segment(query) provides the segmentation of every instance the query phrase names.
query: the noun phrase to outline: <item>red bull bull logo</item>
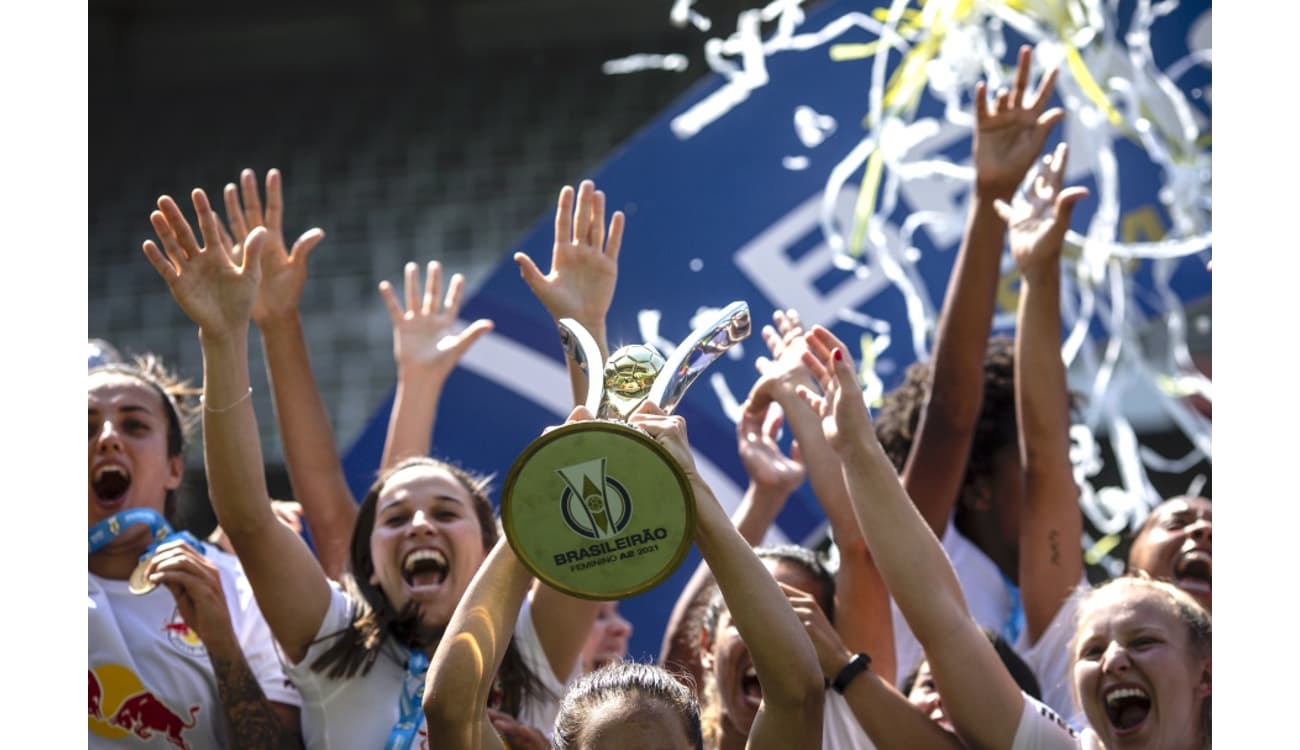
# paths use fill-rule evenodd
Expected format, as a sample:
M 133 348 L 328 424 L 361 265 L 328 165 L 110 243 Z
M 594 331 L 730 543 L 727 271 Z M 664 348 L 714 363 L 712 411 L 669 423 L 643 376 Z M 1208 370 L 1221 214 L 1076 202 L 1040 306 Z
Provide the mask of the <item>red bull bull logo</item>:
M 178 609 L 174 609 L 169 622 L 163 625 L 163 629 L 172 645 L 179 650 L 192 656 L 200 657 L 206 655 L 206 647 L 196 633 L 186 624 L 180 614 Z
M 105 664 L 88 671 L 89 684 L 88 724 L 90 733 L 110 739 L 124 738 L 132 735 L 144 741 L 161 736 L 173 747 L 183 750 L 190 750 L 184 735 L 186 731 L 195 727 L 200 706 L 190 706 L 186 717 L 174 710 L 152 693 L 146 690 L 134 672 L 122 665 Z

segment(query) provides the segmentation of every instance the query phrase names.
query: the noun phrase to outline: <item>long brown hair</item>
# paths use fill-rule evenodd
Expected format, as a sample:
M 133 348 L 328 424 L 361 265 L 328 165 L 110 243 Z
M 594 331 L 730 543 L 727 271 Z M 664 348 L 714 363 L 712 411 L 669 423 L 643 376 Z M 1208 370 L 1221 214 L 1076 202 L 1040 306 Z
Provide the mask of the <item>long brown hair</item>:
M 327 649 L 311 663 L 311 669 L 334 679 L 346 679 L 367 674 L 384 651 L 405 665 L 405 648 L 425 649 L 438 643 L 446 625 L 430 629 L 421 623 L 418 604 L 410 601 L 400 611 L 394 607 L 380 588 L 371 582 L 374 566 L 370 543 L 376 516 L 378 498 L 387 482 L 400 472 L 415 467 L 446 471 L 462 485 L 472 498 L 472 507 L 479 523 L 484 554 L 496 544 L 498 532 L 488 492 L 490 478 L 473 474 L 451 463 L 428 457 L 413 457 L 402 460 L 382 473 L 369 489 L 359 508 L 350 543 L 349 571 L 343 575 L 344 590 L 355 606 L 352 622 L 340 630 L 323 636 L 320 640 L 332 640 Z M 498 673 L 502 711 L 517 716 L 526 698 L 542 695 L 545 689 L 519 653 L 512 638 Z

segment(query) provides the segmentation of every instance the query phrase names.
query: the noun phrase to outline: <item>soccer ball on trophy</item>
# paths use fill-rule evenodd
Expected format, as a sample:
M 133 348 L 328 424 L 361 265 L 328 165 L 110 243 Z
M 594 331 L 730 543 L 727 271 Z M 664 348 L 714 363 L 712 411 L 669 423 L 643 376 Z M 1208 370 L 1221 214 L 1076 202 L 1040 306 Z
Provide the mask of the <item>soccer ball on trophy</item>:
M 602 405 L 600 417 L 612 416 L 625 419 L 647 397 L 654 382 L 666 362 L 662 354 L 649 344 L 631 344 L 619 348 L 608 357 L 603 374 L 605 401 Z

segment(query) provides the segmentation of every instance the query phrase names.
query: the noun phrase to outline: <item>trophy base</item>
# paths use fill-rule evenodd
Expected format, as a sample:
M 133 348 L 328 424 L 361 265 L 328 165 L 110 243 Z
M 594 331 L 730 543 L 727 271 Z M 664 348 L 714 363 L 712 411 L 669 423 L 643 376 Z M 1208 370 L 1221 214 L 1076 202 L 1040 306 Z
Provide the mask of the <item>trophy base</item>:
M 646 434 L 626 424 L 613 421 L 582 421 L 555 428 L 532 442 L 512 465 L 502 490 L 501 517 L 507 539 L 519 559 L 538 579 L 562 592 L 585 599 L 604 600 L 628 598 L 655 587 L 677 569 L 691 546 L 695 520 L 694 496 L 685 473 L 666 450 Z

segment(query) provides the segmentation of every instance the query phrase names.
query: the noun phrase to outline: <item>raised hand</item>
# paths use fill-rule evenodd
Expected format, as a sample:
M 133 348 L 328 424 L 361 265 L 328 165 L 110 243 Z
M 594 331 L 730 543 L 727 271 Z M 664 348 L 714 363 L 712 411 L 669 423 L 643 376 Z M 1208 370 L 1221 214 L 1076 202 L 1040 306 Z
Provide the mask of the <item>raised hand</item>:
M 445 378 L 472 344 L 494 327 L 490 320 L 479 319 L 458 333 L 454 332 L 465 283 L 463 276 L 458 273 L 453 275 L 444 300 L 442 293 L 442 274 L 440 262 L 430 261 L 421 298 L 418 267 L 414 262 L 408 262 L 404 268 L 406 308 L 402 308 L 392 284 L 386 280 L 378 286 L 392 320 L 394 339 L 394 356 L 400 372 L 420 371 L 432 376 Z
M 835 628 L 829 621 L 815 598 L 801 590 L 778 581 L 778 585 L 786 596 L 808 635 L 816 651 L 823 674 L 826 679 L 833 679 L 853 655 L 843 642 Z
M 326 235 L 321 228 L 312 228 L 301 235 L 287 251 L 283 231 L 283 196 L 282 179 L 279 170 L 273 168 L 266 173 L 266 205 L 264 210 L 259 194 L 255 172 L 251 168 L 241 171 L 239 189 L 231 182 L 224 187 L 224 200 L 233 241 L 234 255 L 238 257 L 249 233 L 256 227 L 265 227 L 267 231 L 266 247 L 262 257 L 262 278 L 252 315 L 259 327 L 278 317 L 296 312 L 306 280 L 308 254 Z
M 805 337 L 808 348 L 802 359 L 820 383 L 824 395 L 820 395 L 805 386 L 799 386 L 798 393 L 821 417 L 823 432 L 828 442 L 837 453 L 844 455 L 859 437 L 874 429 L 857 379 L 855 367 L 844 343 L 823 327 L 818 324 Z
M 698 478 L 694 457 L 687 438 L 685 420 L 679 416 L 666 414 L 655 404 L 646 399 L 630 416 L 629 423 L 646 433 L 668 451 L 671 456 L 676 460 L 688 477 Z
M 996 210 L 1009 226 L 1009 242 L 1012 255 L 1022 274 L 1027 277 L 1042 273 L 1056 273 L 1064 240 L 1074 205 L 1089 194 L 1087 188 L 1079 186 L 1061 189 L 1068 157 L 1068 146 L 1061 142 L 1052 154 L 1045 156 L 1040 160 L 1037 173 L 1023 200 L 1018 200 L 1013 206 L 999 199 L 995 204 Z
M 974 97 L 976 124 L 972 147 L 972 158 L 976 174 L 976 190 L 994 198 L 1009 199 L 1041 152 L 1049 131 L 1065 114 L 1061 108 L 1045 109 L 1052 96 L 1058 72 L 1056 68 L 1049 70 L 1042 78 L 1037 89 L 1031 93 L 1029 87 L 1031 56 L 1031 47 L 1025 45 L 1020 48 L 1015 79 L 1010 91 L 1000 90 L 990 107 L 985 81 L 977 82 Z
M 179 207 L 169 195 L 158 198 L 158 210 L 151 213 L 150 220 L 162 244 L 162 250 L 151 239 L 142 243 L 145 255 L 166 282 L 178 304 L 205 334 L 230 335 L 246 331 L 261 277 L 260 257 L 265 247 L 267 229 L 258 227 L 246 237 L 239 259 L 232 256 L 232 248 L 204 192 L 195 188 L 192 197 L 204 245 L 200 246 Z
M 561 190 L 557 203 L 554 244 L 550 271 L 544 276 L 530 257 L 523 253 L 513 255 L 524 280 L 556 321 L 566 317 L 575 319 L 590 330 L 597 329 L 602 332 L 616 285 L 618 264 L 625 219 L 621 210 L 613 213 L 606 236 L 604 192 L 595 189 L 593 181 L 585 180 L 580 184 L 576 202 L 573 188 L 567 185 Z
M 751 390 L 750 397 L 759 408 L 769 399 L 781 400 L 779 391 L 783 390 L 792 396 L 796 385 L 814 385 L 815 381 L 801 359 L 807 348 L 803 338 L 804 328 L 796 310 L 792 309 L 786 311 L 776 310 L 773 314 L 774 325 L 765 325 L 760 332 L 772 358 L 762 357 L 756 358 L 755 365 L 761 377 Z
M 737 425 L 738 452 L 749 478 L 755 485 L 768 491 L 772 496 L 784 499 L 804 482 L 806 472 L 799 453 L 797 442 L 793 444 L 790 457 L 783 454 L 776 440 L 781 428 L 782 419 L 779 405 L 769 403 L 764 410 L 743 409 L 741 418 Z
M 236 639 L 221 581 L 220 573 L 216 565 L 182 540 L 175 540 L 160 545 L 150 560 L 147 570 L 148 580 L 166 587 L 176 600 L 178 612 L 185 623 L 205 644 L 233 643 Z

